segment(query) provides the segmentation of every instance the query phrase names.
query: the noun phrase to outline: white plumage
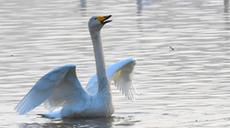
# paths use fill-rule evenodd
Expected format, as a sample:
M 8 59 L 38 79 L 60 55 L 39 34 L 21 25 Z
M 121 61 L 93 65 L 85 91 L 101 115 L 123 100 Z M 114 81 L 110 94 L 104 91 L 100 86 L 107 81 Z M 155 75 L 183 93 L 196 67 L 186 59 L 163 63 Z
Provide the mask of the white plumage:
M 135 99 L 134 95 L 135 91 L 135 89 L 132 84 L 132 75 L 135 64 L 135 59 L 134 59 L 130 57 L 130 58 L 125 59 L 117 62 L 117 63 L 112 64 L 108 67 L 106 71 L 109 82 L 111 84 L 112 80 L 113 81 L 117 89 L 119 89 L 122 93 L 123 94 L 129 99 L 133 100 Z M 97 93 L 98 85 L 97 81 L 97 77 L 95 73 L 90 79 L 87 85 L 86 90 L 87 90 L 89 94 L 94 95 Z
M 130 99 L 134 99 L 134 94 L 135 90 L 132 84 L 131 74 L 132 74 L 135 63 L 135 60 L 132 58 L 127 58 L 109 66 L 106 71 L 105 67 L 102 46 L 100 36 L 100 31 L 103 25 L 111 21 L 112 20 L 107 20 L 112 16 L 110 15 L 108 16 L 102 16 L 92 17 L 89 21 L 89 29 L 93 43 L 96 63 L 97 73 L 91 77 L 88 83 L 86 88 L 83 88 L 76 75 L 75 65 L 70 64 L 59 67 L 50 72 L 45 75 L 39 80 L 37 82 L 28 93 L 18 104 L 16 107 L 16 111 L 20 114 L 25 114 L 41 104 L 44 103 L 48 106 L 50 112 L 43 114 L 41 114 L 43 117 L 57 119 L 73 117 L 106 117 L 110 116 L 114 112 L 113 108 L 110 89 L 110 85 L 113 80 L 115 85 L 126 97 Z

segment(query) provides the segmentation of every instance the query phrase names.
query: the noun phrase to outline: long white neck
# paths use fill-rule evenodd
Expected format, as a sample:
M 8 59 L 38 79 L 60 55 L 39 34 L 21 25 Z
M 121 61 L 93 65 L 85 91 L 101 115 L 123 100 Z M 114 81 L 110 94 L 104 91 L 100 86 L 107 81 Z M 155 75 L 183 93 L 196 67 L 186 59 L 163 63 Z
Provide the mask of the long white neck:
M 109 83 L 107 78 L 105 66 L 103 51 L 101 40 L 100 34 L 100 30 L 99 32 L 97 31 L 90 31 L 91 38 L 93 43 L 94 52 L 96 63 L 97 78 L 98 82 L 98 87 L 99 85 L 98 92 L 100 92 L 109 93 L 110 91 Z

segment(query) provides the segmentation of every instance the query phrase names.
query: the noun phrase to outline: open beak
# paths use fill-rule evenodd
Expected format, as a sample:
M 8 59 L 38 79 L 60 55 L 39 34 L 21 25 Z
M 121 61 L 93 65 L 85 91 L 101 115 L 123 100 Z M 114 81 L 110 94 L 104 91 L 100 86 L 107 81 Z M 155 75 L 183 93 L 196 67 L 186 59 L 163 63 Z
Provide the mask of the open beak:
M 98 21 L 100 21 L 100 23 L 104 25 L 105 24 L 110 22 L 113 21 L 108 19 L 111 17 L 112 17 L 112 15 L 108 15 L 106 16 L 97 16 Z

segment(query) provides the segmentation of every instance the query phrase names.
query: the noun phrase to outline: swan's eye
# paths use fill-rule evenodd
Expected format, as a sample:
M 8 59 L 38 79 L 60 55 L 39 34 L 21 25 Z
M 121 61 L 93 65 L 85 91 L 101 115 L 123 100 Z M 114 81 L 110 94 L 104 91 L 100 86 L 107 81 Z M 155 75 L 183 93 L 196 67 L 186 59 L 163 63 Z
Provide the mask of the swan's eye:
M 94 20 L 97 20 L 97 18 L 94 18 Z

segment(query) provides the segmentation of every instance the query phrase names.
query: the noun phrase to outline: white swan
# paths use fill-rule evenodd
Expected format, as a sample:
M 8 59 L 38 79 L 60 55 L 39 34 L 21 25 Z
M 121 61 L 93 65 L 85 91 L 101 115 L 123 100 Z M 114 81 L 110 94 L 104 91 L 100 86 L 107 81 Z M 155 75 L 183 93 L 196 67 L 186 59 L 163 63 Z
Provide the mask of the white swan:
M 112 103 L 112 99 L 111 95 L 110 86 L 111 81 L 113 81 L 118 89 L 126 96 L 130 99 L 133 99 L 134 93 L 135 91 L 132 85 L 131 74 L 133 70 L 136 61 L 132 58 L 127 58 L 109 66 L 106 71 L 105 66 L 103 52 L 100 35 L 100 31 L 104 24 L 111 22 L 111 20 L 107 20 L 112 16 L 110 15 L 108 16 L 94 16 L 89 20 L 88 24 L 89 30 L 93 44 L 96 63 L 96 74 L 91 77 L 85 90 L 83 87 L 82 87 L 75 73 L 75 65 L 65 65 L 57 68 L 47 74 L 40 79 L 33 87 L 24 98 L 20 101 L 16 107 L 16 111 L 20 114 L 25 114 L 33 109 L 43 103 L 43 102 L 49 106 L 50 111 L 44 114 L 39 114 L 44 117 L 54 119 L 68 118 L 75 117 L 106 117 L 111 116 L 114 111 Z

